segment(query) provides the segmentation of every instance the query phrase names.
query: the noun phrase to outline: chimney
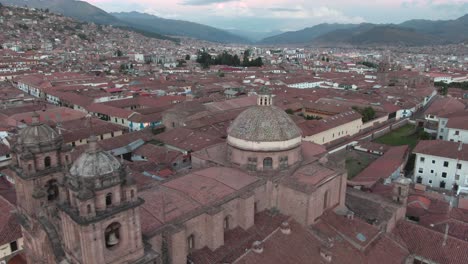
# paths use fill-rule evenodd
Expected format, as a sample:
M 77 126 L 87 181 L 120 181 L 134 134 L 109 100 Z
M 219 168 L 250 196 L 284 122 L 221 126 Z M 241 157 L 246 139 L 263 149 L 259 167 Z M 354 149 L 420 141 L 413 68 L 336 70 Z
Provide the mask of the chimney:
M 354 219 L 354 212 L 350 211 L 348 211 L 346 215 L 347 219 L 352 220 Z
M 332 260 L 332 256 L 330 252 L 324 247 L 320 247 L 320 255 L 322 259 L 328 263 L 330 263 Z
M 253 252 L 258 253 L 256 254 L 261 254 L 263 251 L 263 243 L 260 241 L 255 241 L 254 243 L 253 241 L 252 248 Z
M 289 223 L 286 221 L 282 222 L 282 223 L 280 227 L 281 232 L 284 234 L 289 235 L 291 233 L 291 229 Z

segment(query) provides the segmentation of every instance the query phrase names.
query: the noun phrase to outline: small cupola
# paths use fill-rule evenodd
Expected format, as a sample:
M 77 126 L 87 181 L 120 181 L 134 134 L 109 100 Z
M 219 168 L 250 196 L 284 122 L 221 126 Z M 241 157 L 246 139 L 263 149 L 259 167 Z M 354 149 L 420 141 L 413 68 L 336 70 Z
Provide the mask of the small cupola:
M 257 105 L 262 106 L 272 106 L 273 104 L 273 102 L 272 95 L 270 91 L 267 87 L 263 87 L 258 91 Z

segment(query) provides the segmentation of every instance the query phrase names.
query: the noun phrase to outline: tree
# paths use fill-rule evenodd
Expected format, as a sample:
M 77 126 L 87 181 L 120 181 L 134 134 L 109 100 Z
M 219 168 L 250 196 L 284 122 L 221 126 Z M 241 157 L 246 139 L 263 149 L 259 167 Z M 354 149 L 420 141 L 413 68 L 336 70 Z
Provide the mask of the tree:
M 185 60 L 188 61 L 189 61 L 191 57 L 190 56 L 188 53 L 185 57 Z
M 363 121 L 364 123 L 374 119 L 376 114 L 374 109 L 371 107 L 367 107 L 363 109 L 361 114 L 363 115 Z
M 250 50 L 245 50 L 243 56 L 243 61 L 242 63 L 244 67 L 248 67 L 250 62 L 250 58 L 249 60 L 250 54 Z
M 295 112 L 291 109 L 289 108 L 285 110 L 286 113 L 290 115 L 293 115 L 294 113 Z
M 116 56 L 118 57 L 122 57 L 123 55 L 123 53 L 119 48 L 116 52 Z
M 351 108 L 362 115 L 362 120 L 364 123 L 374 119 L 376 114 L 375 110 L 371 107 L 360 108 L 356 106 L 355 106 Z
M 327 56 L 326 61 L 327 62 L 329 62 L 329 58 Z

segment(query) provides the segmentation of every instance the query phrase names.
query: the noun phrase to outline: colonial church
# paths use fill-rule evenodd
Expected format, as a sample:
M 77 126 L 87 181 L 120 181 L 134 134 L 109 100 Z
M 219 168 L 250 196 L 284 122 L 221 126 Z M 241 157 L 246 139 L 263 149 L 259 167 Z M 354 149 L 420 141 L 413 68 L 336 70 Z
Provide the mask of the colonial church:
M 114 264 L 121 263 L 165 263 L 184 264 L 192 262 L 191 255 L 201 250 L 215 251 L 225 245 L 225 234 L 236 227 L 246 231 L 256 224 L 257 216 L 265 211 L 277 211 L 304 226 L 312 225 L 328 210 L 345 210 L 346 172 L 329 164 L 322 147 L 302 140 L 300 130 L 284 111 L 273 105 L 273 97 L 265 90 L 258 96 L 257 105 L 246 110 L 238 116 L 229 128 L 227 142 L 213 146 L 192 154 L 192 169 L 190 173 L 138 189 L 126 167 L 112 155 L 100 149 L 95 138 L 89 138 L 89 149 L 75 160 L 71 160 L 71 147 L 64 144 L 61 135 L 34 116 L 32 125 L 20 131 L 14 147 L 14 164 L 12 168 L 15 174 L 18 212 L 23 231 L 25 252 L 28 262 L 41 264 L 50 263 Z

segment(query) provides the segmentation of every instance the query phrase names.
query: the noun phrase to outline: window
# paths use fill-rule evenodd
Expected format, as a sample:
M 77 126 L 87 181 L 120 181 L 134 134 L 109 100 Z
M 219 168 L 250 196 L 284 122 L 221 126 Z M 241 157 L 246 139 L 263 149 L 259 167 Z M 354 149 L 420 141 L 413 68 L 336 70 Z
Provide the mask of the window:
M 457 182 L 460 178 L 460 175 L 455 175 L 455 179 Z
M 459 131 L 455 131 L 455 135 L 459 135 Z
M 462 164 L 458 163 L 460 164 L 457 164 L 457 169 L 461 169 L 462 168 Z
M 106 247 L 108 248 L 112 248 L 119 244 L 120 240 L 120 230 L 121 226 L 119 223 L 115 222 L 106 227 L 105 234 Z
M 28 172 L 32 172 L 32 164 L 28 164 Z
M 429 180 L 428 183 L 431 184 L 432 184 L 432 180 Z
M 435 160 L 432 160 L 432 164 L 435 164 Z
M 114 137 L 114 132 L 111 132 L 111 137 Z
M 106 206 L 108 206 L 112 205 L 112 193 L 108 193 L 105 198 L 106 200 Z
M 288 156 L 284 156 L 286 157 L 280 157 L 280 168 L 282 169 L 286 169 L 288 166 Z
M 431 173 L 434 173 L 434 170 L 431 170 Z
M 131 197 L 133 200 L 134 196 L 134 190 L 131 190 Z
M 448 167 L 449 163 L 448 161 L 444 161 L 444 162 L 443 166 L 446 167 Z
M 422 177 L 420 176 L 418 176 L 416 180 L 417 183 L 420 184 L 422 183 Z
M 423 168 L 419 168 L 418 171 L 419 173 L 423 173 Z
M 223 224 L 224 230 L 229 230 L 229 223 L 230 225 L 229 220 L 230 220 L 229 218 L 231 217 L 227 216 L 224 218 Z
M 446 178 L 447 177 L 447 173 L 445 172 L 442 173 L 442 178 Z
M 420 158 L 420 162 L 424 163 L 425 159 L 426 158 L 422 157 Z
M 264 159 L 263 162 L 263 169 L 272 169 L 273 167 L 273 161 L 271 157 L 268 157 Z
M 58 197 L 59 191 L 58 184 L 57 180 L 53 179 L 47 182 L 45 188 L 46 188 L 47 196 L 48 201 L 52 201 L 57 199 Z
M 18 250 L 18 246 L 17 241 L 14 241 L 10 243 L 10 248 L 11 252 L 16 252 Z
M 68 165 L 69 161 L 69 156 L 67 155 L 66 154 L 65 159 L 65 160 Z
M 324 195 L 323 202 L 323 210 L 326 210 L 328 206 L 329 194 L 329 190 L 327 190 Z
M 89 203 L 87 206 L 87 214 L 91 214 L 91 206 Z
M 248 159 L 247 168 L 248 170 L 255 171 L 257 168 L 257 158 L 249 157 Z
M 439 187 L 441 188 L 445 188 L 446 186 L 446 185 L 445 181 L 441 181 Z
M 51 166 L 51 159 L 48 155 L 46 158 L 45 156 L 44 163 L 44 167 L 46 168 L 50 168 Z
M 187 242 L 188 248 L 189 250 L 193 250 L 195 247 L 195 238 L 193 234 L 191 235 L 187 238 Z

